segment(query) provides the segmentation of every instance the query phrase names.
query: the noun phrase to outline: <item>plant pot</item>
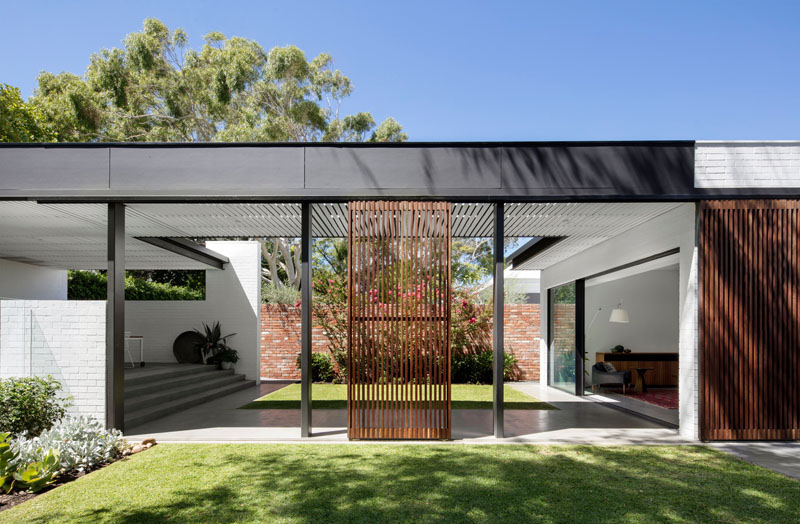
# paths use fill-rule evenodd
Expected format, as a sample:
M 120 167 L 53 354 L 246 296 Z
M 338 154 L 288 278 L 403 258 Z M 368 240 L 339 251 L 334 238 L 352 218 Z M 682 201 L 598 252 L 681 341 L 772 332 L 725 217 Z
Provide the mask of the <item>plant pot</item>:
M 228 370 L 233 369 L 233 363 L 231 362 L 220 362 L 220 366 L 222 370 Z

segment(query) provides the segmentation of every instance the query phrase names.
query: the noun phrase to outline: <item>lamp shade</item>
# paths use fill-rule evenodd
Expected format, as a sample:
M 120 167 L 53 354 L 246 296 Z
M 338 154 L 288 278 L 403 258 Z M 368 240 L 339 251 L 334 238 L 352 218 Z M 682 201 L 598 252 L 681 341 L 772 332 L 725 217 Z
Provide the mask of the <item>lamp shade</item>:
M 629 318 L 627 310 L 619 307 L 612 310 L 609 320 L 609 322 L 618 323 L 629 323 Z

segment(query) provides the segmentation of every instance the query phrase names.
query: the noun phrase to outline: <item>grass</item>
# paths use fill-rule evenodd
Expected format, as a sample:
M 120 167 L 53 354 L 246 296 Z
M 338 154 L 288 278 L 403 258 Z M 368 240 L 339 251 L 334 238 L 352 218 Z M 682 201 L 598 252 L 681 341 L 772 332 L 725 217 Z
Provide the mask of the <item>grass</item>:
M 327 524 L 388 522 L 397 523 L 590 523 L 594 524 L 709 523 L 713 522 L 771 524 L 800 522 L 800 483 L 706 447 L 627 447 L 483 445 L 377 445 L 161 444 L 0 513 L 0 523 L 123 523 L 127 524 L 172 523 L 224 523 Z
M 453 384 L 451 389 L 452 409 L 492 409 L 492 385 Z M 301 389 L 299 384 L 292 384 L 257 399 L 241 408 L 244 409 L 300 409 L 300 397 Z M 343 384 L 330 384 L 314 383 L 312 387 L 312 409 L 346 409 L 347 386 Z M 558 409 L 550 405 L 509 386 L 504 385 L 504 409 L 529 410 Z

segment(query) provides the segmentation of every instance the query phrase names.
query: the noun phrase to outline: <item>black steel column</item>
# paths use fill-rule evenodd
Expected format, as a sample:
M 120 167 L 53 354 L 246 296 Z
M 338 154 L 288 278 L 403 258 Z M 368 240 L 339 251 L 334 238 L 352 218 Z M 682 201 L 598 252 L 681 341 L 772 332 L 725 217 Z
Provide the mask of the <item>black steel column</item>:
M 108 208 L 108 230 L 107 247 L 108 253 L 106 343 L 106 427 L 124 430 L 124 317 L 125 295 L 124 283 L 125 277 L 125 206 L 121 203 L 109 203 Z
M 494 272 L 493 276 L 494 288 L 493 313 L 493 425 L 495 438 L 504 438 L 504 432 L 504 340 L 504 207 L 504 203 L 495 204 L 494 221 Z
M 575 394 L 583 397 L 585 388 L 585 334 L 585 279 L 578 279 L 575 283 L 575 336 L 576 350 L 575 373 Z
M 311 387 L 312 319 L 311 305 L 312 295 L 312 276 L 311 265 L 312 255 L 311 203 L 302 203 L 301 258 L 301 391 L 301 437 L 305 438 L 311 435 L 312 420 L 311 397 Z

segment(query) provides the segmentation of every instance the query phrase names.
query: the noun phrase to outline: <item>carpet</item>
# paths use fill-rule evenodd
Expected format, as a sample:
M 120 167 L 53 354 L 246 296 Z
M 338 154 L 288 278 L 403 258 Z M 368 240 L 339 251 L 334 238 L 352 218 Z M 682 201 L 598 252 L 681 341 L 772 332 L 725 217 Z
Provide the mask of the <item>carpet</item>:
M 679 403 L 679 396 L 677 388 L 659 389 L 650 387 L 647 393 L 637 393 L 629 389 L 626 391 L 625 396 L 662 407 L 668 409 L 678 409 Z M 618 394 L 622 394 L 621 388 L 610 389 Z

